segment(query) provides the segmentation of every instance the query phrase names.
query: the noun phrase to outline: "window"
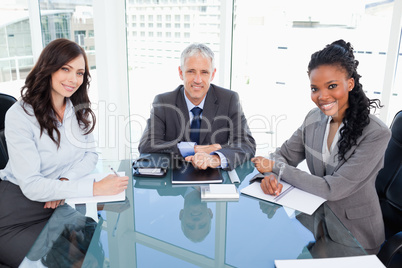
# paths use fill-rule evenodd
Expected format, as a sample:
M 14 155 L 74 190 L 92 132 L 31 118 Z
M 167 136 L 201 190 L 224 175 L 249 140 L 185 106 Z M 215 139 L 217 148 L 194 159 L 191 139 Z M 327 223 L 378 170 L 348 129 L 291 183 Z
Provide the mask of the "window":
M 74 31 L 74 41 L 79 44 L 79 45 L 83 47 L 85 46 L 84 41 L 86 35 L 86 31 L 84 30 L 80 30 L 78 31 Z
M 28 5 L 26 1 L 20 1 L 20 5 L 8 6 L 7 5 L 0 7 L 0 15 L 2 18 L 2 23 L 0 27 L 0 92 L 11 95 L 17 98 L 20 96 L 20 90 L 24 83 L 25 78 L 34 64 L 33 58 L 33 52 L 31 36 L 31 32 L 27 9 Z
M 180 55 L 182 50 L 191 42 L 206 42 L 216 54 L 216 63 L 219 67 L 220 19 L 214 14 L 206 14 L 200 11 L 201 4 L 205 7 L 206 4 L 199 1 L 190 4 L 176 1 L 176 3 L 169 1 L 160 1 L 158 6 L 153 3 L 149 5 L 145 4 L 140 5 L 136 3 L 130 5 L 130 9 L 126 10 L 128 18 L 133 14 L 140 14 L 148 17 L 147 23 L 155 23 L 158 30 L 154 34 L 154 29 L 150 28 L 144 29 L 144 36 L 141 33 L 141 37 L 148 37 L 145 42 L 128 34 L 128 50 L 129 80 L 131 85 L 129 91 L 134 93 L 129 96 L 135 96 L 135 92 L 139 90 L 146 90 L 147 94 L 141 94 L 141 99 L 135 98 L 130 99 L 131 111 L 139 121 L 134 124 L 131 129 L 133 154 L 137 153 L 138 142 L 143 131 L 146 120 L 149 116 L 150 108 L 152 101 L 156 94 L 174 89 L 182 82 L 179 77 L 177 67 L 180 63 Z M 194 35 L 190 35 L 190 24 L 197 25 L 204 21 L 209 22 L 211 26 L 207 31 L 198 27 L 195 31 Z M 219 11 L 222 0 L 215 0 L 211 3 Z M 181 33 L 180 28 L 188 28 L 186 32 Z M 219 79 L 216 75 L 214 82 L 220 84 Z M 148 8 L 159 7 L 151 12 Z M 156 49 L 151 53 L 148 49 L 150 48 Z M 155 79 L 155 73 L 158 73 L 158 79 Z M 153 15 L 153 21 L 150 20 L 150 15 Z M 184 21 L 183 25 L 179 22 Z
M 366 1 L 327 1 L 311 0 L 307 1 L 313 8 L 305 8 L 306 3 L 295 0 L 285 2 L 275 1 L 254 0 L 252 6 L 247 0 L 237 0 L 235 6 L 235 25 L 233 34 L 232 89 L 239 92 L 245 114 L 249 117 L 250 128 L 258 142 L 257 151 L 265 155 L 275 147 L 280 146 L 301 124 L 308 111 L 315 106 L 310 97 L 309 80 L 306 74 L 307 66 L 311 54 L 338 39 L 344 39 L 354 46 L 356 59 L 360 62 L 358 71 L 362 76 L 361 82 L 368 97 L 373 98 L 381 98 L 381 91 L 384 81 L 384 74 L 389 35 L 389 30 L 392 14 L 393 2 L 380 2 L 368 5 Z M 265 108 L 268 99 L 277 101 L 270 102 L 269 108 Z M 343 8 L 346 4 L 349 8 L 347 10 Z M 255 98 L 255 96 L 266 96 L 261 98 Z

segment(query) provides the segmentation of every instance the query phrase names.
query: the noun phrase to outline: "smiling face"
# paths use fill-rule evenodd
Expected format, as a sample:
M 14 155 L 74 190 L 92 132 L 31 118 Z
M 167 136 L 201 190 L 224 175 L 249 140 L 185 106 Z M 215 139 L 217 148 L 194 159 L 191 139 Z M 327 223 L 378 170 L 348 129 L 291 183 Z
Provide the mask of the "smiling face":
M 216 70 L 212 68 L 212 62 L 210 58 L 204 57 L 199 54 L 195 54 L 185 60 L 184 65 L 185 66 L 179 67 L 179 73 L 180 77 L 183 81 L 186 95 L 189 100 L 195 105 L 200 104 L 203 99 L 206 95 L 209 89 L 211 81 L 213 80 Z
M 340 122 L 343 118 L 346 110 L 349 106 L 348 100 L 349 98 L 349 93 L 354 87 L 354 78 L 348 78 L 346 71 L 342 68 L 338 66 L 328 65 L 321 65 L 311 71 L 309 75 L 311 87 L 311 100 L 320 108 L 322 112 L 328 116 L 332 116 L 333 120 Z
M 71 97 L 77 90 L 81 86 L 83 82 L 85 71 L 85 62 L 84 57 L 81 55 L 74 59 L 69 62 L 65 64 L 58 70 L 51 75 L 51 83 L 52 89 L 51 93 L 53 104 L 56 106 L 58 106 L 64 102 L 64 97 Z

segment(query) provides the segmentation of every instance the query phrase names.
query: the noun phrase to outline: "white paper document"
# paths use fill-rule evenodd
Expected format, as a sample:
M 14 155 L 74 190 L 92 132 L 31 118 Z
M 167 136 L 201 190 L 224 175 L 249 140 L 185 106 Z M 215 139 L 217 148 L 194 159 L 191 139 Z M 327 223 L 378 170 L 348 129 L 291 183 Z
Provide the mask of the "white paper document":
M 320 205 L 326 201 L 326 200 L 318 196 L 308 193 L 297 188 L 281 180 L 283 187 L 281 194 L 278 196 L 274 196 L 263 193 L 263 192 L 260 186 L 260 182 L 255 182 L 241 190 L 241 193 L 261 199 L 267 201 L 282 205 L 282 206 L 294 209 L 305 213 L 311 215 Z
M 275 264 L 276 268 L 323 268 L 321 267 L 330 268 L 340 268 L 338 267 L 347 268 L 354 268 L 358 267 L 371 268 L 385 268 L 385 267 L 376 255 L 365 255 L 363 256 L 344 257 L 334 258 L 330 258 L 308 259 L 286 260 L 275 260 Z
M 238 201 L 239 199 L 239 193 L 235 185 L 233 184 L 211 184 L 207 186 L 201 186 L 201 200 L 204 201 Z
M 125 191 L 115 195 L 105 196 L 97 196 L 81 197 L 66 199 L 65 202 L 70 205 L 88 203 L 98 203 L 109 202 L 124 201 L 126 195 Z M 81 179 L 86 179 L 91 178 L 95 180 L 95 181 L 99 181 L 105 177 L 110 174 L 112 174 L 112 172 L 108 173 L 105 173 L 91 174 Z M 125 176 L 125 172 L 117 172 L 119 176 Z

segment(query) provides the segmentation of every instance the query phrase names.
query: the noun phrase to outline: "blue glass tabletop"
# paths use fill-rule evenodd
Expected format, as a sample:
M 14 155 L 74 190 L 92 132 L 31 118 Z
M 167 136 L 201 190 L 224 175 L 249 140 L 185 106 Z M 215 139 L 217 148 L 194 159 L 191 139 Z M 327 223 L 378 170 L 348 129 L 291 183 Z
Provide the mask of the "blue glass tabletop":
M 365 255 L 365 251 L 324 202 L 314 214 L 310 215 L 241 194 L 238 201 L 227 201 L 207 202 L 201 201 L 199 185 L 172 185 L 170 179 L 171 170 L 162 178 L 133 177 L 128 188 L 125 201 L 101 204 L 97 204 L 97 219 L 84 216 L 89 207 L 73 207 L 66 205 L 57 208 L 24 262 L 32 267 L 32 263 L 48 264 L 53 260 L 67 265 L 57 267 L 71 267 L 74 263 L 87 267 L 274 267 L 274 260 Z M 240 190 L 248 185 L 254 171 L 254 166 L 248 162 L 235 169 L 241 182 L 235 186 Z M 124 171 L 132 177 L 131 161 L 103 161 L 98 169 L 103 172 L 110 163 L 119 171 Z M 225 183 L 231 183 L 227 172 L 221 171 Z

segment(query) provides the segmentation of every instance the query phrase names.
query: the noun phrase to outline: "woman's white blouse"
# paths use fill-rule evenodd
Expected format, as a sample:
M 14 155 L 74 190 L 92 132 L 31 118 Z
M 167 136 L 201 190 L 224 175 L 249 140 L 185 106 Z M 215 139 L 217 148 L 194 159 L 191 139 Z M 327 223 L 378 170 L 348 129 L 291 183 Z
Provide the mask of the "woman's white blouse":
M 84 131 L 80 128 L 71 102 L 68 98 L 66 105 L 63 121 L 57 125 L 60 132 L 60 148 L 51 140 L 46 130 L 41 134 L 39 124 L 30 105 L 24 105 L 29 114 L 23 110 L 22 101 L 17 102 L 7 111 L 5 122 L 5 135 L 9 156 L 9 160 L 4 170 L 0 170 L 0 178 L 19 185 L 25 196 L 31 200 L 44 202 L 75 197 L 93 196 L 93 179 L 79 179 L 89 174 L 95 168 L 98 158 L 96 147 L 92 133 L 84 136 Z M 63 177 L 70 181 L 59 181 Z M 55 131 L 53 136 L 57 137 Z
M 322 150 L 322 155 L 324 163 L 327 164 L 331 153 L 338 142 L 340 134 L 340 130 L 343 126 L 344 125 L 343 122 L 342 122 L 337 131 L 334 137 L 331 145 L 329 149 L 327 145 L 329 132 L 330 127 L 330 123 L 332 119 L 332 117 L 328 116 L 328 118 L 325 132 L 324 137 L 323 145 Z

